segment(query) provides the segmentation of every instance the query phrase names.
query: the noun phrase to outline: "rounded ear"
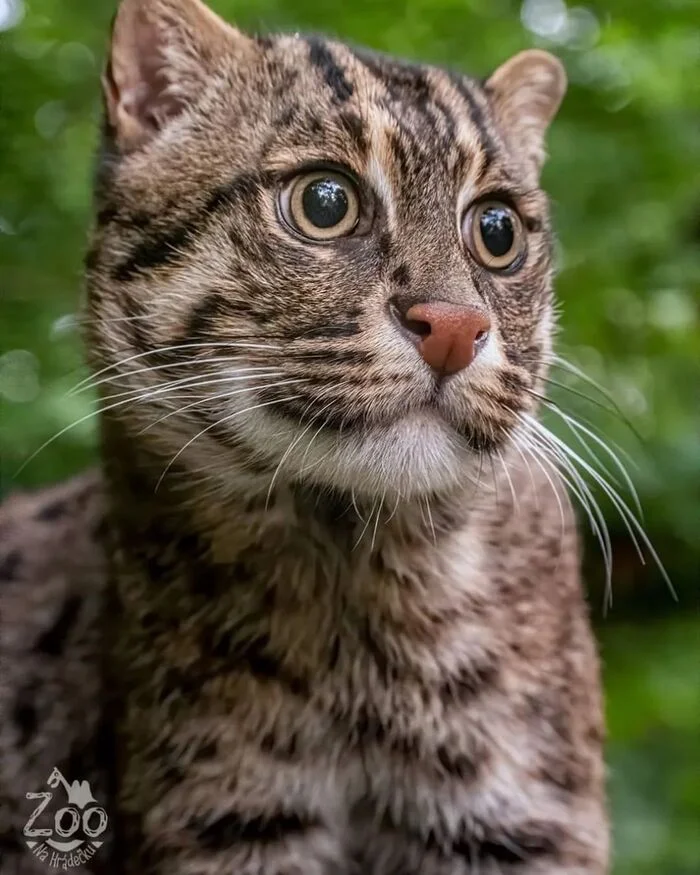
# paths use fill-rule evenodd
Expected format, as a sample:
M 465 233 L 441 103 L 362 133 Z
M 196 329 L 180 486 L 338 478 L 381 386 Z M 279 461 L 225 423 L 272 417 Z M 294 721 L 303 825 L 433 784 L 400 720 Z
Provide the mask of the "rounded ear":
M 118 149 L 126 152 L 146 142 L 171 118 L 181 112 L 202 90 L 222 59 L 238 56 L 252 44 L 248 38 L 222 20 L 199 0 L 122 0 L 114 20 L 108 59 L 103 78 L 103 88 L 107 119 Z
M 567 82 L 566 73 L 562 62 L 550 53 L 535 49 L 524 51 L 512 57 L 498 68 L 488 79 L 485 86 L 495 117 L 508 141 L 539 171 L 544 161 L 545 154 L 544 147 L 545 134 L 560 105 L 566 90 Z

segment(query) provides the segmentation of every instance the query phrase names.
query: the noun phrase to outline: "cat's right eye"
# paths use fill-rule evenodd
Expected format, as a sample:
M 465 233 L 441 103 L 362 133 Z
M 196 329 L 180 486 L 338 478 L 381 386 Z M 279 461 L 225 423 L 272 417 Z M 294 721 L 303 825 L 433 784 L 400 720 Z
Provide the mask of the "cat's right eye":
M 318 170 L 305 173 L 294 178 L 281 192 L 280 203 L 280 211 L 285 221 L 294 231 L 311 240 L 322 242 L 328 241 L 351 234 L 357 226 L 360 216 L 360 202 L 356 186 L 348 177 L 339 172 L 328 170 Z

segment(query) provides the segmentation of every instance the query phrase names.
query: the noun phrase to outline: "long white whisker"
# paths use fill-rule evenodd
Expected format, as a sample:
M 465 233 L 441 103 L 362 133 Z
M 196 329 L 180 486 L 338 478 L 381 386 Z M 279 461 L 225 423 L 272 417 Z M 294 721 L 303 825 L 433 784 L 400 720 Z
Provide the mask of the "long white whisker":
M 574 433 L 578 430 L 582 431 L 602 449 L 611 459 L 621 474 L 635 504 L 635 507 L 640 517 L 643 518 L 643 512 L 637 491 L 626 469 L 616 454 L 608 446 L 605 442 L 590 429 L 585 426 L 575 418 L 558 408 L 555 412 L 564 420 Z
M 294 448 L 303 438 L 313 426 L 313 419 L 299 434 L 290 441 L 289 445 L 284 453 L 281 457 L 276 467 L 270 482 L 266 498 L 265 508 L 267 509 L 277 477 L 284 463 Z M 303 421 L 303 417 L 306 411 L 311 404 L 309 404 L 300 417 L 300 422 Z M 325 410 L 329 405 L 328 403 L 323 409 Z
M 604 561 L 606 573 L 606 593 L 611 592 L 612 574 L 612 547 L 604 515 L 588 486 L 571 462 L 558 448 L 547 440 L 546 435 L 536 432 L 533 428 L 528 428 L 528 434 L 531 439 L 530 447 L 556 469 L 564 482 L 577 499 L 588 518 L 592 530 L 600 545 Z M 522 416 L 518 417 L 523 421 Z
M 358 507 L 357 503 L 354 488 L 354 484 L 351 488 L 351 502 L 354 509 L 358 518 L 361 522 L 365 522 L 364 516 L 363 516 Z
M 242 393 L 268 389 L 292 383 L 306 382 L 303 378 L 298 378 L 252 386 L 248 385 L 236 390 L 211 394 L 207 394 L 183 406 L 169 412 L 153 422 L 141 430 L 140 434 L 144 433 L 172 416 L 180 414 L 194 407 L 207 402 L 224 398 L 229 398 Z M 218 380 L 213 380 L 212 383 L 221 382 Z
M 374 527 L 372 537 L 370 548 L 371 553 L 374 549 L 380 517 L 383 509 L 384 502 L 386 495 L 386 489 L 383 493 L 378 506 Z
M 430 506 L 429 496 L 425 496 L 425 505 L 427 516 L 432 534 L 433 542 L 435 546 L 437 544 L 436 529 L 435 531 L 434 523 Z
M 299 395 L 294 395 L 284 399 L 274 399 L 270 401 L 260 403 L 235 412 L 220 419 L 215 422 L 210 424 L 199 432 L 186 442 L 170 461 L 160 476 L 156 484 L 155 490 L 157 490 L 170 469 L 179 457 L 201 436 L 212 429 L 236 417 L 252 411 L 258 409 L 302 397 Z
M 359 546 L 372 518 L 374 514 L 374 510 L 379 500 L 379 499 L 373 504 L 362 529 L 353 547 L 353 551 Z M 360 515 L 358 510 L 358 515 L 362 521 L 363 518 Z M 357 510 L 356 504 L 355 509 Z
M 16 477 L 44 450 L 65 434 L 90 419 L 108 412 L 122 406 L 139 402 L 150 401 L 150 393 L 147 392 L 143 394 L 121 400 L 106 406 L 101 406 L 97 409 L 92 411 L 66 426 L 47 440 L 24 461 L 14 475 Z
M 240 341 L 213 341 L 209 342 L 178 344 L 134 354 L 119 361 L 106 366 L 96 372 L 89 375 L 70 390 L 68 396 L 76 393 L 87 383 L 93 379 L 113 370 L 117 369 L 130 362 L 149 356 L 157 355 L 176 350 L 183 350 L 195 348 L 208 348 L 251 349 L 278 350 L 278 346 Z
M 589 521 L 591 529 L 599 544 L 603 558 L 605 570 L 605 604 L 612 604 L 612 546 L 606 522 L 604 515 L 591 491 L 579 473 L 572 465 L 570 461 L 548 445 L 542 445 L 537 439 L 530 449 L 535 457 L 541 459 L 540 467 L 546 474 L 546 465 L 552 466 L 570 491 L 578 501 Z
M 612 405 L 613 410 L 641 443 L 641 437 L 629 419 L 622 410 L 612 394 L 580 368 L 570 362 L 561 356 L 557 355 L 553 355 L 550 359 L 551 364 L 569 372 L 595 389 Z
M 105 383 L 112 383 L 121 378 L 130 378 L 142 374 L 168 369 L 180 369 L 186 367 L 219 364 L 233 364 L 234 358 L 220 356 L 207 359 L 186 359 L 181 362 L 157 365 L 133 370 L 120 371 L 113 376 L 104 378 L 85 386 L 78 390 L 74 389 L 70 391 L 71 395 L 93 390 Z M 271 370 L 279 370 L 279 366 L 243 366 L 235 369 L 237 373 L 257 372 Z M 190 379 L 190 377 L 180 379 Z
M 530 416 L 525 414 L 541 434 L 546 433 L 548 440 L 554 443 L 571 461 L 576 463 L 587 473 L 604 492 L 618 512 L 628 532 L 642 563 L 645 564 L 644 554 L 639 543 L 639 539 L 649 552 L 662 575 L 673 597 L 677 599 L 677 595 L 668 574 L 655 549 L 651 543 L 642 525 L 626 503 L 615 489 L 592 467 L 559 438 Z
M 513 483 L 504 458 L 500 450 L 496 450 L 496 455 L 500 462 L 507 480 L 513 501 L 513 504 L 516 509 L 519 507 L 517 497 Z
M 556 435 L 538 422 L 538 427 L 546 432 L 550 441 L 569 459 L 592 477 L 595 483 L 600 486 L 616 507 L 618 503 L 630 514 L 631 513 L 615 489 L 607 482 L 603 476 L 590 465 L 577 453 Z M 626 522 L 627 528 L 641 562 L 645 564 L 644 556 L 634 532 Z M 627 520 L 626 513 L 620 513 L 623 521 Z
M 176 389 L 187 389 L 196 388 L 213 384 L 232 382 L 230 383 L 241 382 L 256 378 L 270 378 L 284 375 L 281 370 L 269 371 L 262 373 L 222 375 L 222 371 L 218 370 L 208 374 L 202 373 L 158 384 L 151 389 L 147 387 L 145 388 L 151 393 L 150 398 L 157 397 L 161 394 L 166 394 Z M 104 396 L 103 401 L 109 401 L 130 396 L 137 396 L 144 391 L 144 387 L 139 388 Z

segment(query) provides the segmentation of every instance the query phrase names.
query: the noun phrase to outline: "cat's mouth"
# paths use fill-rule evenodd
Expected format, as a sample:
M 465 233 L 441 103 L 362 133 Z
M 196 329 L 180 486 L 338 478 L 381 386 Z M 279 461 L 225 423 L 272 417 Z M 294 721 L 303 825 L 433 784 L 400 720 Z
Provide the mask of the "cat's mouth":
M 347 491 L 366 498 L 388 497 L 403 498 L 451 491 L 472 479 L 492 455 L 499 453 L 508 436 L 507 431 L 475 414 L 466 417 L 463 411 L 458 415 L 446 398 L 445 389 L 440 389 L 422 402 L 389 419 L 369 421 L 349 427 L 300 426 L 290 419 L 275 419 L 275 423 L 254 417 L 242 424 L 247 445 L 262 451 L 278 470 L 276 482 L 286 479 L 319 487 Z M 260 433 L 266 434 L 265 447 L 261 448 Z

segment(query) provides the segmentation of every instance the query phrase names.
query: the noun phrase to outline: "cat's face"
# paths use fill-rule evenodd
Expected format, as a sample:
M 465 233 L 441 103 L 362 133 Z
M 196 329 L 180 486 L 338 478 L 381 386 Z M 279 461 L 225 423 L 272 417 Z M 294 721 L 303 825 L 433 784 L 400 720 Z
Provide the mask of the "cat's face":
M 538 186 L 543 133 L 563 94 L 563 76 L 557 62 L 540 52 L 519 56 L 498 70 L 485 86 L 434 68 L 406 65 L 315 38 L 277 37 L 255 41 L 226 26 L 194 0 L 125 0 L 117 17 L 105 83 L 108 129 L 98 188 L 98 224 L 88 261 L 89 343 L 94 365 L 104 370 L 103 397 L 134 433 L 144 428 L 176 463 L 252 480 L 295 479 L 367 495 L 416 494 L 449 489 L 469 479 L 489 455 L 504 451 L 517 426 L 519 412 L 530 410 L 551 345 L 550 237 L 546 201 Z

